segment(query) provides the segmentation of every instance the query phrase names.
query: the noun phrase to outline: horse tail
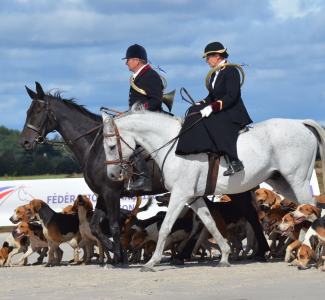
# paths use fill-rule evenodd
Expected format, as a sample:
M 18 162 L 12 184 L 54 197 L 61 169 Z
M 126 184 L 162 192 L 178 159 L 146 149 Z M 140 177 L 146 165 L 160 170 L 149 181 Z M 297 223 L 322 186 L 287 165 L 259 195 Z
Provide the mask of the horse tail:
M 305 125 L 312 130 L 312 131 L 316 136 L 318 140 L 319 150 L 321 160 L 322 168 L 322 174 L 323 186 L 325 189 L 325 131 L 318 123 L 313 120 L 309 119 L 305 120 L 303 120 L 303 124 Z

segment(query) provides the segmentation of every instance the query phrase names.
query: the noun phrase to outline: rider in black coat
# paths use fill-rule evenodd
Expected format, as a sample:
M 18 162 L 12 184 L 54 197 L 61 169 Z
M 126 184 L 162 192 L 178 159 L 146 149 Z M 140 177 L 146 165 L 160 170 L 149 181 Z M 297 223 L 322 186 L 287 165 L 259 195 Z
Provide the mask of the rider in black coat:
M 241 171 L 244 167 L 242 163 L 238 158 L 236 145 L 239 131 L 252 121 L 248 114 L 241 97 L 240 84 L 240 75 L 236 67 L 225 65 L 223 68 L 212 73 L 208 85 L 209 94 L 206 98 L 190 108 L 181 131 L 181 135 L 176 150 L 176 154 L 181 155 L 200 153 L 215 153 L 219 155 L 226 155 L 229 162 L 228 168 L 224 173 L 225 176 L 233 175 L 236 172 Z M 214 42 L 207 45 L 205 49 L 204 57 L 212 69 L 227 62 L 228 53 L 221 43 Z M 185 130 L 194 124 L 200 117 L 204 117 L 201 121 L 185 132 Z
M 138 88 L 143 89 L 147 95 L 144 95 L 130 86 L 129 97 L 129 108 L 131 108 L 134 103 L 139 102 L 143 104 L 144 108 L 152 111 L 162 111 L 162 102 L 163 88 L 162 81 L 158 73 L 155 70 L 154 71 L 148 63 L 139 73 L 135 78 L 134 82 Z
M 129 108 L 137 102 L 142 104 L 144 108 L 153 111 L 162 111 L 162 107 L 163 85 L 162 80 L 158 73 L 154 70 L 151 67 L 147 62 L 147 54 L 145 48 L 137 44 L 133 44 L 127 49 L 125 58 L 124 58 L 129 69 L 133 74 L 130 79 L 129 104 Z M 142 156 L 138 154 L 141 148 L 137 147 L 134 154 L 135 165 L 140 175 L 136 181 L 131 182 L 129 188 L 133 190 L 138 190 L 151 191 L 151 180 L 149 172 L 145 162 Z

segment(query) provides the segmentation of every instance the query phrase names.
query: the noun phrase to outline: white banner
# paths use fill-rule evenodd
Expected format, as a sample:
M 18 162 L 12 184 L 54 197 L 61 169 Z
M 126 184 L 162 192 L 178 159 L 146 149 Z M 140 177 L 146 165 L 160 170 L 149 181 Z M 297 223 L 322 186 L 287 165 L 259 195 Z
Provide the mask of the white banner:
M 65 207 L 73 203 L 76 198 L 79 194 L 83 194 L 88 195 L 95 207 L 96 201 L 96 196 L 88 187 L 83 178 L 71 178 L 67 179 L 50 179 L 28 180 L 0 181 L 0 226 L 7 226 L 14 225 L 8 220 L 17 206 L 23 205 L 34 199 L 40 199 L 46 202 L 53 209 L 59 212 Z M 121 208 L 132 210 L 135 205 L 135 198 L 121 198 Z M 161 209 L 154 200 L 154 204 L 150 207 L 150 211 L 145 215 L 141 214 L 143 218 L 154 214 Z M 142 206 L 147 202 L 148 197 L 143 197 Z
M 0 226 L 7 226 L 14 225 L 8 220 L 17 206 L 25 204 L 34 199 L 40 199 L 46 202 L 53 209 L 59 212 L 65 207 L 73 203 L 78 194 L 86 194 L 91 200 L 95 207 L 96 201 L 96 196 L 88 187 L 83 178 L 71 178 L 67 179 L 50 179 L 30 180 L 0 181 Z M 155 215 L 159 210 L 167 210 L 158 206 L 155 200 L 148 211 L 139 214 L 139 218 L 143 219 Z M 132 210 L 135 205 L 135 198 L 121 198 L 121 208 Z M 318 196 L 320 192 L 315 170 L 311 179 L 311 193 Z M 148 197 L 143 197 L 142 206 L 147 202 Z M 261 186 L 272 189 L 271 187 L 263 183 Z

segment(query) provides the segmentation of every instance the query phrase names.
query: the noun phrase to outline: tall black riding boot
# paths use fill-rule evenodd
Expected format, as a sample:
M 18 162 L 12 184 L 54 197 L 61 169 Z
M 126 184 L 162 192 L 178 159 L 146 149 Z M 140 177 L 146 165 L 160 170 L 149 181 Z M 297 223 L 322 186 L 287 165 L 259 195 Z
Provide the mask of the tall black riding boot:
M 139 177 L 136 181 L 132 181 L 129 186 L 129 189 L 134 190 L 152 191 L 152 184 L 151 179 L 148 168 L 146 162 L 142 156 L 138 154 L 135 154 L 134 157 L 135 163 L 135 167 L 138 173 Z

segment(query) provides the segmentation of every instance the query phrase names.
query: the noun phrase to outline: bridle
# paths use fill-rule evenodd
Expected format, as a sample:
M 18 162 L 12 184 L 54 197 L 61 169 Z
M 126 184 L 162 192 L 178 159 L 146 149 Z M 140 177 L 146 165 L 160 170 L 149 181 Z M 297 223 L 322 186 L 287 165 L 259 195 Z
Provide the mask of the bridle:
M 121 169 L 125 171 L 129 170 L 135 162 L 130 160 L 124 159 L 123 157 L 122 150 L 121 141 L 129 148 L 133 151 L 135 151 L 135 149 L 128 144 L 123 138 L 120 134 L 117 126 L 114 120 L 114 118 L 112 118 L 113 132 L 107 134 L 103 133 L 103 138 L 107 138 L 116 137 L 116 143 L 118 154 L 118 159 L 112 160 L 106 160 L 103 162 L 107 165 L 120 165 Z
M 131 161 L 123 158 L 121 143 L 121 140 L 129 148 L 134 152 L 136 150 L 130 146 L 120 134 L 117 125 L 112 117 L 113 132 L 108 134 L 103 134 L 103 138 L 107 138 L 116 137 L 116 142 L 118 153 L 119 158 L 114 160 L 105 160 L 103 164 L 110 165 L 120 165 L 120 166 L 124 172 L 129 171 L 139 158 L 136 158 Z M 149 158 L 155 153 L 159 151 L 165 147 L 171 145 L 163 161 L 161 168 L 161 174 L 164 183 L 163 168 L 168 155 L 175 145 L 179 137 L 183 134 L 189 130 L 199 122 L 202 120 L 202 117 L 196 121 L 188 128 L 158 148 L 149 153 L 148 154 L 147 158 Z M 143 149 L 137 153 L 138 155 L 145 150 Z M 190 115 L 195 115 L 199 113 L 193 113 Z
M 47 101 L 39 99 L 32 99 L 32 101 L 36 101 L 46 105 L 46 114 L 44 114 L 44 116 L 39 126 L 38 126 L 28 123 L 25 126 L 30 129 L 34 131 L 40 135 L 34 139 L 37 144 L 42 144 L 46 143 L 46 139 L 44 136 L 46 129 L 45 123 L 50 116 L 52 114 L 55 120 L 55 117 L 52 112 L 49 108 L 49 101 Z
M 51 98 L 47 99 L 49 100 L 33 99 L 32 100 L 32 101 L 36 101 L 46 105 L 46 114 L 44 114 L 43 120 L 39 123 L 42 123 L 38 126 L 28 123 L 27 122 L 26 127 L 38 133 L 40 135 L 34 139 L 37 144 L 63 145 L 68 144 L 73 144 L 82 137 L 86 136 L 95 131 L 100 129 L 104 125 L 100 124 L 92 128 L 84 133 L 77 137 L 72 140 L 69 140 L 65 142 L 63 141 L 50 141 L 44 136 L 46 131 L 46 127 L 45 125 L 49 118 L 52 117 L 56 122 L 56 118 L 53 112 L 50 108 L 50 104 Z

